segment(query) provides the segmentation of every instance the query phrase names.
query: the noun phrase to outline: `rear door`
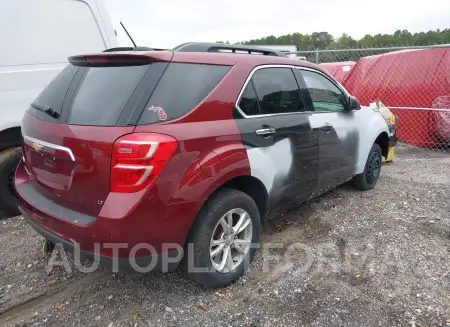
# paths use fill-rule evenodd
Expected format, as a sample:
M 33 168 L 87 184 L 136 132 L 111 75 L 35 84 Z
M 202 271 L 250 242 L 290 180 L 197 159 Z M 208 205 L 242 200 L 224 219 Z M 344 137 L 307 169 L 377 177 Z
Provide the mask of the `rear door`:
M 337 84 L 324 74 L 318 71 L 307 69 L 296 69 L 303 79 L 307 90 L 307 104 L 314 112 L 310 119 L 312 128 L 318 131 L 320 144 L 319 149 L 319 178 L 318 193 L 321 193 L 347 181 L 354 176 L 356 167 L 359 138 L 359 121 L 355 114 L 346 110 L 347 104 L 347 95 Z
M 242 135 L 243 144 L 246 147 L 251 169 L 251 174 L 263 182 L 267 190 L 269 198 L 270 211 L 269 215 L 274 215 L 308 199 L 316 188 L 318 175 L 318 133 L 311 128 L 309 121 L 311 113 L 306 110 L 305 103 L 292 68 L 288 66 L 259 67 L 251 76 L 244 88 L 236 109 L 235 119 Z
M 23 121 L 24 150 L 27 167 L 34 179 L 32 183 L 35 193 L 67 208 L 92 216 L 97 216 L 110 190 L 110 177 L 112 150 L 114 141 L 121 136 L 132 132 L 146 102 L 168 64 L 161 62 L 155 63 L 134 61 L 131 65 L 124 61 L 114 62 L 111 66 L 107 58 L 98 59 L 88 64 L 85 60 L 81 66 L 70 64 L 47 86 L 30 107 Z

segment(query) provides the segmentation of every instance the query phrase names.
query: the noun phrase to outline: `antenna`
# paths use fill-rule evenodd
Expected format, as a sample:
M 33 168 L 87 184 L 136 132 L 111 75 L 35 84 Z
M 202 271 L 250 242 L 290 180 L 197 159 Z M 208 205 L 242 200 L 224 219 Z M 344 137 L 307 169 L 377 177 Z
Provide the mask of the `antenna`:
M 129 34 L 127 30 L 122 22 L 120 22 L 121 25 L 126 33 L 130 39 L 134 46 L 134 47 L 138 47 L 137 46 L 130 34 Z

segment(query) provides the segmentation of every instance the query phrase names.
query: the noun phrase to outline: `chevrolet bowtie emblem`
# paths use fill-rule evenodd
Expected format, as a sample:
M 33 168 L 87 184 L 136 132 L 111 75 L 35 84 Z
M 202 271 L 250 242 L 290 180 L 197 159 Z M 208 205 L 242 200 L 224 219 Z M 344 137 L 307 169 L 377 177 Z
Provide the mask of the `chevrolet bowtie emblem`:
M 32 145 L 33 149 L 36 151 L 41 151 L 43 147 L 43 146 L 38 143 L 33 142 Z

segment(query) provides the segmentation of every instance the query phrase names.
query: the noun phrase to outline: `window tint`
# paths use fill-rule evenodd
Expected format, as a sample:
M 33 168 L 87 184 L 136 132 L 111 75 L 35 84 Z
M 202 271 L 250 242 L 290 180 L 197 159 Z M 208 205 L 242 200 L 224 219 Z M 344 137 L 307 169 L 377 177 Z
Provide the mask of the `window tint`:
M 44 107 L 48 106 L 54 111 L 61 114 L 63 102 L 67 91 L 75 75 L 78 68 L 72 65 L 68 65 L 54 78 L 33 102 Z M 38 118 L 54 122 L 57 121 L 45 114 L 31 108 L 30 109 L 30 113 L 31 113 Z
M 311 97 L 315 111 L 329 111 L 333 112 L 340 111 L 344 111 L 345 106 L 346 102 L 346 96 L 338 87 L 325 77 L 318 73 L 313 72 L 304 70 L 300 70 L 303 77 Z
M 144 64 L 143 66 L 102 67 L 82 68 L 88 69 L 75 96 L 69 113 L 68 124 L 81 125 L 114 126 L 117 122 L 127 102 L 149 66 Z
M 246 87 L 242 95 L 241 99 L 239 103 L 239 108 L 247 115 L 259 115 L 260 113 L 257 97 L 252 82 L 250 82 Z
M 170 63 L 168 67 L 158 83 L 139 121 L 139 124 L 149 124 L 172 119 L 179 117 L 190 111 L 204 99 L 226 74 L 231 67 L 225 66 L 198 64 Z
M 261 114 L 274 114 L 294 112 L 304 111 L 305 107 L 301 97 L 299 89 L 293 73 L 290 68 L 265 68 L 256 71 L 253 75 L 252 79 L 259 101 Z

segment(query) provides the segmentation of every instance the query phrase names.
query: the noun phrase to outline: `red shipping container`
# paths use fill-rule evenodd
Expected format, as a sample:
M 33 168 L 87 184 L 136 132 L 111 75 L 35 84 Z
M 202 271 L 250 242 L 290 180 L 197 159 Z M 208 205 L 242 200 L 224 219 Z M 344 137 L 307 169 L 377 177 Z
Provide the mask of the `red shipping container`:
M 340 83 L 342 83 L 344 79 L 350 72 L 355 65 L 357 63 L 353 61 L 345 61 L 347 62 L 343 62 L 323 63 L 318 65 L 325 70 L 330 74 Z

